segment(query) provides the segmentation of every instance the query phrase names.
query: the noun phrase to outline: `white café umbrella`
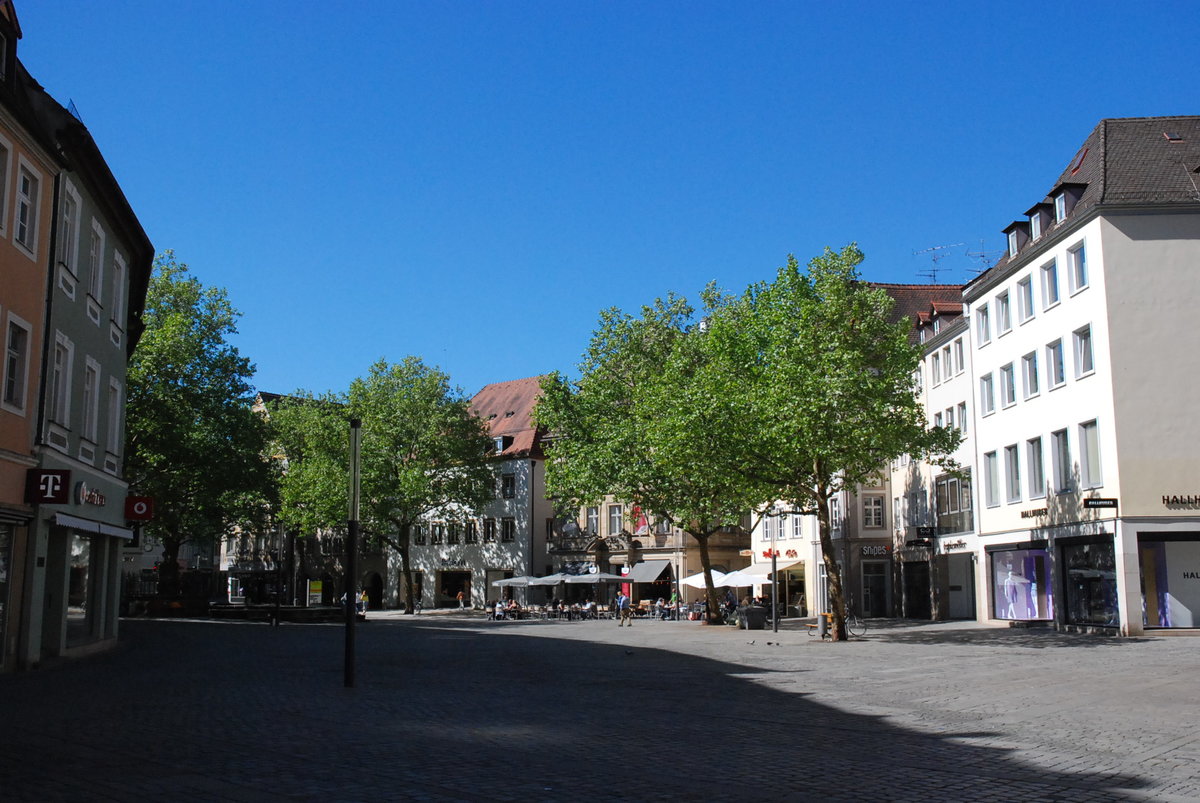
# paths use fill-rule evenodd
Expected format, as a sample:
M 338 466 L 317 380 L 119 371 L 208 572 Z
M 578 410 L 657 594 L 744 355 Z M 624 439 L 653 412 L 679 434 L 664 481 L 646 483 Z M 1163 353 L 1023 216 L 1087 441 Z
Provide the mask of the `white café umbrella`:
M 541 579 L 533 576 L 517 576 L 493 581 L 491 585 L 495 587 L 525 587 L 538 584 L 534 581 Z
M 692 588 L 701 589 L 706 588 L 704 571 L 685 578 L 680 581 L 681 585 L 687 586 Z M 726 574 L 718 570 L 711 570 L 714 587 L 723 587 Z
M 602 582 L 635 582 L 631 579 L 620 575 L 602 572 L 586 574 L 565 576 L 563 582 L 570 584 L 596 584 Z

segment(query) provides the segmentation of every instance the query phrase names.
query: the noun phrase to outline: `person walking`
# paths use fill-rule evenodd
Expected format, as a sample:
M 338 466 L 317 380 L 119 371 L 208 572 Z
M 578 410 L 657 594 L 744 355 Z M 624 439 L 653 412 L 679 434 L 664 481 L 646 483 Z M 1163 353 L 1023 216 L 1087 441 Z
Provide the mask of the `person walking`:
M 459 605 L 460 610 L 465 608 L 465 594 L 461 589 L 457 594 L 456 598 Z
M 626 624 L 632 627 L 632 613 L 630 597 L 622 591 L 618 593 L 617 602 L 617 606 L 619 614 L 619 627 Z

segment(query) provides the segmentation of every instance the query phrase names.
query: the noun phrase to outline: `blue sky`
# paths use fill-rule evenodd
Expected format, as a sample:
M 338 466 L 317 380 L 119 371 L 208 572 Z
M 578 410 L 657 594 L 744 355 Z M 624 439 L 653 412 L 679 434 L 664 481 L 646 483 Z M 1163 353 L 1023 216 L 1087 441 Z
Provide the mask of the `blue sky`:
M 941 252 L 939 282 L 965 282 L 982 263 L 967 253 L 1001 249 L 1001 229 L 1042 198 L 1099 118 L 1196 113 L 1195 4 L 688 2 L 315 2 L 271 0 L 17 0 L 24 65 L 61 102 L 74 101 L 158 251 L 172 249 L 205 284 L 224 287 L 243 316 L 235 343 L 257 365 L 256 386 L 271 392 L 343 390 L 377 359 L 420 355 L 471 394 L 487 383 L 575 368 L 603 307 L 633 309 L 673 290 L 692 298 L 711 279 L 732 292 L 771 276 L 791 252 L 802 260 L 856 240 L 867 255 L 862 275 L 878 282 L 928 282 L 931 246 L 966 243 Z

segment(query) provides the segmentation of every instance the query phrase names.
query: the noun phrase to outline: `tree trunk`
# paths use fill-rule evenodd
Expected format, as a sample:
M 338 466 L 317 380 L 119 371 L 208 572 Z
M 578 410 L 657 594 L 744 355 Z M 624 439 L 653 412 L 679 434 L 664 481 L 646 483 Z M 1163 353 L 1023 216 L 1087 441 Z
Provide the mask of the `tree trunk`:
M 414 613 L 415 600 L 413 592 L 412 572 L 410 554 L 410 546 L 407 535 L 401 535 L 399 543 L 399 550 L 401 558 L 401 568 L 404 586 L 405 615 L 410 615 Z
M 826 570 L 826 576 L 832 623 L 832 639 L 836 641 L 848 640 L 846 625 L 846 612 L 841 573 L 833 543 L 828 508 L 829 496 L 822 490 L 818 495 L 818 516 L 819 536 L 823 560 Z
M 712 578 L 712 572 L 709 548 L 709 538 L 711 532 L 698 533 L 688 532 L 698 543 L 702 567 L 705 577 L 705 581 L 707 605 L 706 619 L 709 625 L 724 624 L 724 617 L 723 610 L 719 603 Z

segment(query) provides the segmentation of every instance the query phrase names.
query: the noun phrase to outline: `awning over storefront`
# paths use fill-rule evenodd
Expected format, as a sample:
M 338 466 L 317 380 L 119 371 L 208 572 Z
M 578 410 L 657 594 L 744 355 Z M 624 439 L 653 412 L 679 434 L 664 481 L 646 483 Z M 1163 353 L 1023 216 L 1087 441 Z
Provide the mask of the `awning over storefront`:
M 633 566 L 629 573 L 624 578 L 630 582 L 656 582 L 670 564 L 670 560 L 653 560 L 641 562 Z
M 52 520 L 53 524 L 92 534 L 97 534 L 132 540 L 133 530 L 116 526 L 63 513 L 55 513 Z

